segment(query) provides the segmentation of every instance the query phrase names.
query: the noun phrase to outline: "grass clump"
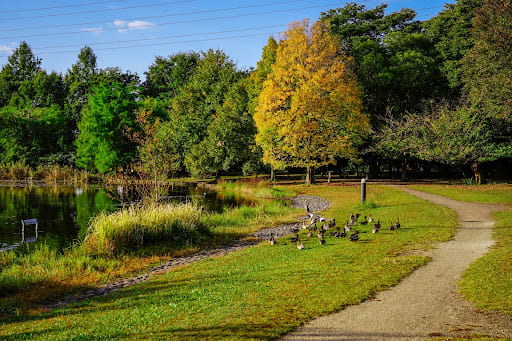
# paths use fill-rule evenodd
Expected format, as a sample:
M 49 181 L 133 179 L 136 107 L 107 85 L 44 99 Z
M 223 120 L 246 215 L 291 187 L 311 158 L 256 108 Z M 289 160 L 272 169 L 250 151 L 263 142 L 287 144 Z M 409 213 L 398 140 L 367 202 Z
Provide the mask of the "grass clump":
M 103 213 L 95 217 L 91 223 L 87 236 L 84 241 L 84 249 L 94 254 L 107 255 L 115 255 L 120 253 L 156 243 L 169 243 L 175 246 L 185 246 L 199 243 L 209 232 L 203 223 L 202 218 L 203 212 L 201 208 L 192 204 L 168 204 L 164 205 L 133 206 L 110 214 Z

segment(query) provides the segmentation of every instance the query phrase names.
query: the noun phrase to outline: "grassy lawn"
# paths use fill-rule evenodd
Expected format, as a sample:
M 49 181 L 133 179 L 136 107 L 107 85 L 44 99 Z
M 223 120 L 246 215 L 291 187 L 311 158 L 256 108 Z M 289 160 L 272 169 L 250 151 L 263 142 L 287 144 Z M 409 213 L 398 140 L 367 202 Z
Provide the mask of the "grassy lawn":
M 56 340 L 67 339 L 184 339 L 188 340 L 217 339 L 274 339 L 315 317 L 342 309 L 346 305 L 358 303 L 397 283 L 415 269 L 428 261 L 425 257 L 413 255 L 413 250 L 428 248 L 437 242 L 450 239 L 455 231 L 456 217 L 450 210 L 430 204 L 393 188 L 373 186 L 368 189 L 373 208 L 356 211 L 359 195 L 359 186 L 298 186 L 290 188 L 297 193 L 320 195 L 333 203 L 324 216 L 335 218 L 338 223 L 347 220 L 351 212 L 369 214 L 381 219 L 383 229 L 377 234 L 371 234 L 371 226 L 360 227 L 360 241 L 356 243 L 328 236 L 326 245 L 320 245 L 316 236 L 308 238 L 301 231 L 301 238 L 306 246 L 305 250 L 299 250 L 285 238 L 279 240 L 275 247 L 266 243 L 225 256 L 202 261 L 153 278 L 149 281 L 106 296 L 91 299 L 50 312 L 5 320 L 0 330 L 0 338 Z M 403 229 L 393 232 L 385 228 L 399 216 Z
M 481 186 L 411 186 L 412 188 L 446 196 L 457 200 L 490 203 L 502 203 L 509 207 L 501 212 L 495 212 L 493 216 L 496 222 L 493 235 L 496 243 L 487 254 L 473 263 L 465 273 L 459 283 L 461 292 L 465 297 L 474 302 L 481 308 L 502 311 L 508 314 L 512 315 L 512 213 L 512 185 L 483 185 Z

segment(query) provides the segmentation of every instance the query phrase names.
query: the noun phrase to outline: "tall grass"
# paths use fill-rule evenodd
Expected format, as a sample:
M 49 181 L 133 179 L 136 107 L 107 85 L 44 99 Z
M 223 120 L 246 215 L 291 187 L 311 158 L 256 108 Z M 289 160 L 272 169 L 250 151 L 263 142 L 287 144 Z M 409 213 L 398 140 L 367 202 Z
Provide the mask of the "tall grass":
M 83 183 L 93 179 L 87 171 L 73 169 L 71 166 L 50 165 L 40 165 L 36 167 L 31 167 L 24 161 L 16 161 L 18 162 L 4 163 L 0 163 L 0 180 L 25 181 L 29 180 L 33 181 L 56 182 L 60 181 L 69 182 Z
M 102 213 L 93 219 L 83 246 L 86 250 L 95 254 L 113 255 L 138 248 L 155 242 L 184 246 L 198 243 L 210 234 L 202 220 L 203 210 L 198 206 L 191 204 L 167 204 L 165 205 L 132 206 L 110 214 Z

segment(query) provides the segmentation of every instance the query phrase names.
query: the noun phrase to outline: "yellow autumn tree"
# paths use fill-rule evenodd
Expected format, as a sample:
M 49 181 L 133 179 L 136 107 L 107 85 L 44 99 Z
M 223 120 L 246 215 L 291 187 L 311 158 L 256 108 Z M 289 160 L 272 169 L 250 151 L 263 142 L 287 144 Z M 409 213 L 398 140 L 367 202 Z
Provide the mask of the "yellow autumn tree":
M 368 132 L 369 124 L 367 116 L 361 113 L 361 100 L 355 76 L 350 67 L 352 63 L 351 57 L 345 56 L 340 42 L 330 36 L 324 24 L 318 22 L 310 26 L 308 20 L 298 23 L 292 23 L 280 39 L 275 63 L 263 86 L 254 117 L 258 132 L 255 140 L 264 150 L 263 161 L 276 169 L 283 169 L 287 167 L 303 167 L 307 169 L 306 183 L 313 183 L 314 168 L 335 163 L 336 158 L 354 156 L 356 152 L 355 144 Z

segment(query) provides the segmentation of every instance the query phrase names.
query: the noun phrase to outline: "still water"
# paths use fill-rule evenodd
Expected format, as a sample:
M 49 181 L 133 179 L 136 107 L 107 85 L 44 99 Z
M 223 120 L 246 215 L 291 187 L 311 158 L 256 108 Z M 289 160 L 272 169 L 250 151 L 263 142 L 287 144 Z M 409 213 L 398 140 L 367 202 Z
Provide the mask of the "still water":
M 103 211 L 112 212 L 136 199 L 136 195 L 126 186 L 106 187 L 93 187 L 50 186 L 12 187 L 0 186 L 0 251 L 22 244 L 22 237 L 26 241 L 36 238 L 36 225 L 26 225 L 23 237 L 21 220 L 32 219 L 38 219 L 37 234 L 37 243 L 45 243 L 51 247 L 61 250 L 84 238 L 91 218 Z M 174 203 L 193 202 L 204 207 L 206 211 L 215 212 L 221 212 L 226 208 L 253 204 L 246 199 L 230 196 L 190 184 L 186 186 L 174 186 L 170 189 L 166 200 Z

